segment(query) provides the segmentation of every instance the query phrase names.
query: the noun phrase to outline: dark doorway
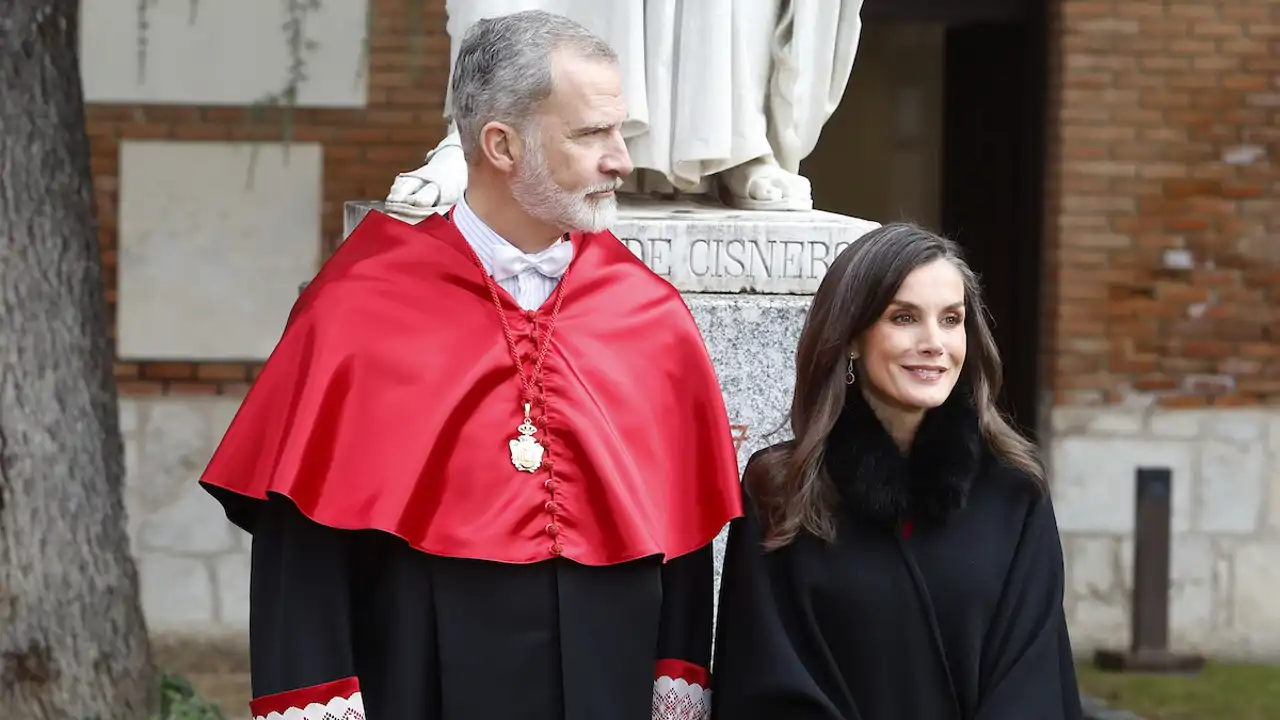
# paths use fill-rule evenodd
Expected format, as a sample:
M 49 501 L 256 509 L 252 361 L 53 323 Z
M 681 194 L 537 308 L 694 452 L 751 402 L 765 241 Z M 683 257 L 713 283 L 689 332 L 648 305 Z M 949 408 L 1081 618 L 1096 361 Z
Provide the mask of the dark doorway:
M 1044 101 L 1046 70 L 1044 38 L 1030 18 L 1021 22 L 950 25 L 946 34 L 944 150 L 941 229 L 964 246 L 974 269 L 982 276 L 995 336 L 1007 369 L 1001 404 L 1023 430 L 1035 435 L 1040 391 L 1039 354 L 1043 241 Z
M 813 181 L 815 205 L 821 209 L 880 221 L 915 220 L 958 240 L 983 280 L 995 334 L 1006 368 L 1000 404 L 1022 430 L 1036 437 L 1040 387 L 1043 171 L 1047 51 L 1043 0 L 867 0 L 863 8 L 864 36 L 846 95 L 801 170 Z

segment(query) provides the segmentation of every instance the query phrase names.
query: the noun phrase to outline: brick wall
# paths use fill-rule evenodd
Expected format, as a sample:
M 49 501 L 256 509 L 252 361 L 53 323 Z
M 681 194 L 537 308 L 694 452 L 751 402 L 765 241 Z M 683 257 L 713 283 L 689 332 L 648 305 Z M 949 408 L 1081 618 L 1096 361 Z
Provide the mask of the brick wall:
M 1054 101 L 1050 119 L 1049 212 L 1044 354 L 1055 404 L 1106 404 L 1145 394 L 1170 407 L 1280 403 L 1280 169 L 1280 3 L 1268 0 L 1063 0 L 1054 4 Z M 395 173 L 412 166 L 443 134 L 442 110 L 448 66 L 443 0 L 373 0 L 368 108 L 360 110 L 302 110 L 294 112 L 294 138 L 324 143 L 324 236 L 329 250 L 341 235 L 343 201 L 384 195 Z M 114 316 L 118 141 L 135 138 L 279 140 L 283 128 L 278 113 L 252 123 L 245 108 L 93 105 L 87 110 L 109 298 Z M 242 393 L 258 369 L 250 364 L 119 363 L 116 373 L 124 393 Z M 1190 253 L 1191 269 L 1176 266 L 1184 258 L 1168 251 Z
M 1051 323 L 1044 351 L 1055 405 L 1117 404 L 1138 395 L 1168 407 L 1280 405 L 1280 79 L 1280 3 L 1269 0 L 1063 0 L 1055 10 L 1055 94 L 1050 123 L 1050 214 L 1046 319 Z
M 324 169 L 322 225 L 326 252 L 333 250 L 342 234 L 342 204 L 349 199 L 384 197 L 396 173 L 412 168 L 444 135 L 443 107 L 448 70 L 449 40 L 445 30 L 444 0 L 370 0 L 371 22 L 367 107 L 360 110 L 301 109 L 293 112 L 293 137 L 299 141 L 323 143 Z M 90 105 L 87 109 L 87 123 L 92 149 L 92 165 L 111 319 L 115 317 L 118 162 L 120 140 L 140 139 L 281 141 L 284 130 L 282 113 L 223 107 L 131 106 Z M 242 394 L 260 369 L 256 365 L 159 362 L 117 363 L 116 374 L 122 394 Z

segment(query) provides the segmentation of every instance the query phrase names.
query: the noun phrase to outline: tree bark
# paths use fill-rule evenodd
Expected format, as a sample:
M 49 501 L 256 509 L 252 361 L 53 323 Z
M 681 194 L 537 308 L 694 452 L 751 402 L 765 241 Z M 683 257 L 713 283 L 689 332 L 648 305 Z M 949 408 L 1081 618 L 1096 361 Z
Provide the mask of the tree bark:
M 0 18 L 0 718 L 35 720 L 146 720 L 154 701 L 152 661 L 128 536 L 123 499 L 123 460 L 97 228 L 92 205 L 92 186 L 78 57 L 78 0 L 4 0 Z

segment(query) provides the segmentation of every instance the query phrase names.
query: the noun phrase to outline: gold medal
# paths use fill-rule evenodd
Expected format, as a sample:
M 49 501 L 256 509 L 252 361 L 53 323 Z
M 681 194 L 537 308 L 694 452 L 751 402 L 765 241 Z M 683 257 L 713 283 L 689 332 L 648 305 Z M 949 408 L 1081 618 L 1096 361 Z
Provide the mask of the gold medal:
M 525 418 L 517 429 L 519 436 L 509 441 L 512 465 L 519 471 L 533 473 L 541 467 L 544 449 L 542 444 L 532 437 L 536 430 L 530 419 L 530 404 L 525 402 L 524 407 Z

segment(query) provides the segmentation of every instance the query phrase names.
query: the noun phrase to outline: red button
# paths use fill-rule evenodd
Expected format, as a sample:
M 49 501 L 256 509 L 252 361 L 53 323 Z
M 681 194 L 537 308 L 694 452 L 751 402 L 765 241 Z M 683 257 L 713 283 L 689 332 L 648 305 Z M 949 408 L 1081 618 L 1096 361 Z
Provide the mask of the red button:
M 545 502 L 544 508 L 549 514 L 554 514 L 558 513 L 559 508 L 556 502 L 552 501 Z
M 560 555 L 563 549 L 559 543 L 552 543 L 549 549 L 551 553 L 556 555 Z
M 544 482 L 544 488 L 549 492 L 553 492 L 558 488 L 558 484 L 555 480 L 549 479 Z
M 553 523 L 546 525 L 545 531 L 548 535 L 554 537 L 558 535 L 560 531 L 559 526 Z
M 526 310 L 525 315 L 526 319 L 531 321 L 536 318 L 536 311 L 532 310 Z
M 549 470 L 554 469 L 554 463 L 552 459 L 548 458 L 544 460 L 543 465 Z

